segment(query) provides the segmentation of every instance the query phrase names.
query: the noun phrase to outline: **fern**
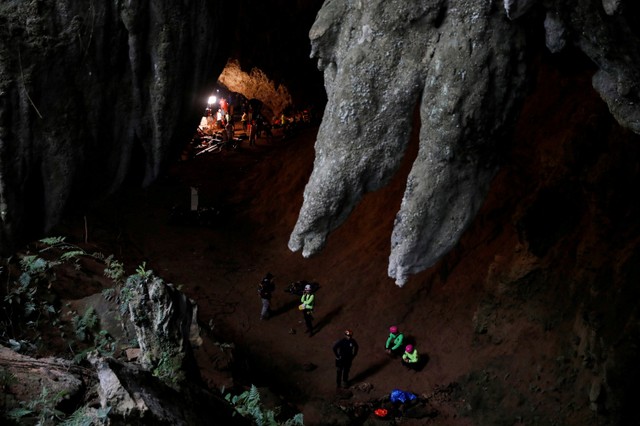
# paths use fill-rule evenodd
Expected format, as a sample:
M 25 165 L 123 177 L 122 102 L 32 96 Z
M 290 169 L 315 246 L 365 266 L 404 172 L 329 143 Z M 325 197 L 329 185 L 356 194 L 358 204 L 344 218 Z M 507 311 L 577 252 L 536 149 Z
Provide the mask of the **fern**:
M 20 265 L 22 270 L 26 273 L 30 275 L 39 275 L 43 274 L 48 270 L 49 266 L 49 262 L 37 256 L 33 255 L 28 255 L 20 259 Z
M 65 242 L 66 237 L 62 237 L 58 236 L 59 237 L 49 237 L 41 239 L 38 241 L 46 245 L 51 246 L 62 244 Z
M 153 270 L 147 270 L 146 267 L 146 262 L 144 262 L 137 268 L 136 269 L 136 273 L 142 278 L 150 278 L 153 274 Z
M 252 385 L 250 389 L 239 395 L 233 396 L 230 394 L 225 395 L 225 399 L 232 405 L 236 413 L 244 417 L 253 419 L 257 426 L 277 426 L 280 424 L 276 421 L 276 417 L 279 413 L 279 409 L 273 410 L 265 409 L 261 404 L 259 391 L 255 385 Z M 292 418 L 283 423 L 284 426 L 303 426 L 303 417 L 302 413 L 298 413 Z
M 60 256 L 60 261 L 64 261 L 76 258 L 80 256 L 84 256 L 87 253 L 83 250 L 72 250 L 64 253 Z
M 73 317 L 72 322 L 75 332 L 77 338 L 81 341 L 86 341 L 90 332 L 95 328 L 98 322 L 98 318 L 93 307 L 89 307 L 85 312 L 82 317 L 77 315 Z
M 88 426 L 107 425 L 107 417 L 111 407 L 97 409 L 93 409 L 83 406 L 77 410 L 61 423 L 59 424 L 62 426 Z
M 12 419 L 17 421 L 37 415 L 37 425 L 54 424 L 56 420 L 61 420 L 65 414 L 55 408 L 58 403 L 65 397 L 67 391 L 61 391 L 54 394 L 50 394 L 49 390 L 45 385 L 41 390 L 40 394 L 37 398 L 26 403 L 21 400 L 22 407 L 11 410 L 7 415 Z
M 112 279 L 117 285 L 121 285 L 124 281 L 123 278 L 125 274 L 123 263 L 113 259 L 113 254 L 104 260 L 107 266 L 104 271 L 104 275 L 108 278 Z

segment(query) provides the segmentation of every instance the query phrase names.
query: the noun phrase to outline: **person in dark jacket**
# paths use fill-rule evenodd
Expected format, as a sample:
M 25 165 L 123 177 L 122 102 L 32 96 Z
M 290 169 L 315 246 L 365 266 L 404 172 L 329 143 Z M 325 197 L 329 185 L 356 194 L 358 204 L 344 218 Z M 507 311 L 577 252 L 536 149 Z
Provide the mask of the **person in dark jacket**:
M 270 302 L 272 294 L 275 289 L 275 284 L 273 280 L 274 277 L 269 271 L 261 281 L 258 287 L 258 293 L 262 301 L 262 307 L 260 319 L 265 320 L 269 319 L 270 315 L 271 315 Z
M 336 342 L 333 347 L 333 351 L 335 356 L 335 363 L 337 371 L 336 378 L 336 383 L 337 387 L 349 387 L 349 374 L 353 359 L 356 357 L 359 349 L 357 342 L 353 338 L 353 332 L 347 328 L 344 333 L 344 337 Z

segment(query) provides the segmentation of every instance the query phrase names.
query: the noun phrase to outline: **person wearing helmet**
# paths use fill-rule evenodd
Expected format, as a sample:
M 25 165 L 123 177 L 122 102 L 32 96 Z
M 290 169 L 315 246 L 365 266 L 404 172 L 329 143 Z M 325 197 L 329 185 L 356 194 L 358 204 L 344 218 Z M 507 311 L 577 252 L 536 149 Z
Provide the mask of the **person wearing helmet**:
M 336 380 L 337 387 L 349 387 L 349 374 L 353 359 L 357 356 L 359 347 L 353 336 L 353 332 L 348 328 L 344 333 L 344 337 L 336 342 L 333 347 L 333 351 L 336 359 L 335 363 L 337 371 Z
M 389 335 L 386 341 L 385 345 L 385 349 L 388 354 L 396 354 L 401 351 L 404 339 L 403 334 L 399 330 L 397 326 L 394 325 L 389 328 Z
M 308 333 L 310 338 L 313 334 L 313 311 L 315 300 L 315 295 L 311 291 L 311 287 L 308 283 L 304 289 L 303 293 L 301 297 L 301 303 L 299 307 L 303 314 L 303 318 L 305 323 L 306 328 L 305 333 Z
M 270 302 L 272 294 L 275 289 L 275 284 L 273 280 L 274 277 L 269 271 L 264 277 L 259 284 L 258 289 L 258 293 L 261 299 L 262 303 L 262 307 L 260 319 L 263 320 L 268 320 L 271 315 Z
M 405 347 L 405 351 L 402 356 L 402 363 L 406 368 L 416 370 L 418 365 L 419 357 L 418 350 L 412 345 L 410 344 Z

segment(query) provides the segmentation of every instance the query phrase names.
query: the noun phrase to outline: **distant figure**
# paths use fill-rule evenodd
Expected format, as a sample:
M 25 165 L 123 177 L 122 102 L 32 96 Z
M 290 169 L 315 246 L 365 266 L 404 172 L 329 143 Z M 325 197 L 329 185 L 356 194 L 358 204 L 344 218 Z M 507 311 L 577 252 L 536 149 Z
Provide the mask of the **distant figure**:
M 272 294 L 275 289 L 274 277 L 269 271 L 261 281 L 258 287 L 258 292 L 262 301 L 262 307 L 260 319 L 263 320 L 268 320 L 271 315 L 270 302 Z
M 249 131 L 249 145 L 254 147 L 256 143 L 257 125 L 255 120 L 251 120 L 250 124 L 248 125 Z
M 271 130 L 271 126 L 267 120 L 263 118 L 259 121 L 259 134 L 262 134 L 262 136 L 270 141 L 274 140 L 273 139 L 273 135 Z
M 302 312 L 306 328 L 305 333 L 308 333 L 310 338 L 313 334 L 313 310 L 315 302 L 315 295 L 311 293 L 311 285 L 306 285 L 300 300 L 301 302 L 299 308 Z
M 228 134 L 225 129 L 226 125 L 225 121 L 224 120 L 221 122 L 221 126 L 223 129 L 219 134 L 221 138 L 224 147 L 226 147 L 228 145 L 229 139 Z
M 347 388 L 349 385 L 349 374 L 353 359 L 357 356 L 359 347 L 353 336 L 353 332 L 348 329 L 343 333 L 346 336 L 336 342 L 333 347 L 333 351 L 335 356 L 335 363 L 337 371 L 336 374 L 336 383 L 337 387 L 343 387 Z
M 407 345 L 404 353 L 402 356 L 402 364 L 408 369 L 417 370 L 419 358 L 418 350 L 412 345 Z
M 389 328 L 389 335 L 387 339 L 385 344 L 385 348 L 386 352 L 390 355 L 394 354 L 398 354 L 402 349 L 404 338 L 403 333 L 399 332 L 398 327 L 394 325 Z
M 242 113 L 241 119 L 242 127 L 245 132 L 246 132 L 247 128 L 247 115 L 246 111 Z
M 225 130 L 229 142 L 233 142 L 233 141 L 235 134 L 234 126 L 232 122 L 230 121 L 228 121 L 225 126 Z

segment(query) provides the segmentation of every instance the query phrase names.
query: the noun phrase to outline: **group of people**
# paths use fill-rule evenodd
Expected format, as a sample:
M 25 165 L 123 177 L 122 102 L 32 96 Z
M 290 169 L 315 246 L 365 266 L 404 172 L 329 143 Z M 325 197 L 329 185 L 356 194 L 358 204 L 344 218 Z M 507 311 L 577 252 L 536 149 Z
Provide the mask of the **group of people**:
M 336 376 L 336 387 L 348 387 L 350 370 L 354 359 L 358 355 L 359 346 L 354 338 L 352 329 L 345 329 L 343 338 L 334 343 L 332 350 L 335 356 Z M 412 344 L 405 344 L 406 338 L 397 325 L 391 325 L 389 329 L 389 334 L 385 343 L 385 351 L 391 356 L 401 356 L 401 363 L 408 369 L 418 371 L 420 358 L 416 347 Z M 312 286 L 308 284 L 304 288 L 298 308 L 302 313 L 305 326 L 305 331 L 310 337 L 314 335 L 313 312 L 315 304 L 315 295 L 312 291 Z M 270 307 L 272 294 L 275 289 L 274 276 L 269 272 L 262 279 L 258 287 L 258 292 L 262 301 L 261 320 L 268 320 L 272 313 Z
M 305 326 L 305 333 L 309 334 L 309 337 L 313 336 L 314 332 L 313 321 L 313 312 L 315 301 L 315 295 L 313 294 L 311 285 L 307 284 L 304 288 L 298 308 L 302 313 Z M 270 307 L 270 303 L 273 291 L 275 290 L 274 276 L 269 271 L 262 279 L 258 286 L 258 293 L 262 302 L 262 308 L 260 318 L 262 320 L 268 320 L 272 313 Z
M 404 345 L 405 341 L 405 336 L 395 324 L 389 327 L 389 335 L 385 344 L 385 349 L 388 354 L 393 356 L 397 356 L 401 354 L 401 361 L 404 366 L 409 369 L 416 370 L 419 368 L 419 362 L 420 358 L 416 347 L 412 344 Z

